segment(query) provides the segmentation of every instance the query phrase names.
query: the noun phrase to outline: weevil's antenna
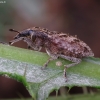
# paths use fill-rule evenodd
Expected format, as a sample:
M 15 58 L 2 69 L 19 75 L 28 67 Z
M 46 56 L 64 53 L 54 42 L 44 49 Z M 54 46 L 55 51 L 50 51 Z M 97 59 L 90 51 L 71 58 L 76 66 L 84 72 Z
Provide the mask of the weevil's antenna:
M 12 29 L 9 29 L 9 31 L 16 32 L 20 34 L 20 32 L 16 30 Z

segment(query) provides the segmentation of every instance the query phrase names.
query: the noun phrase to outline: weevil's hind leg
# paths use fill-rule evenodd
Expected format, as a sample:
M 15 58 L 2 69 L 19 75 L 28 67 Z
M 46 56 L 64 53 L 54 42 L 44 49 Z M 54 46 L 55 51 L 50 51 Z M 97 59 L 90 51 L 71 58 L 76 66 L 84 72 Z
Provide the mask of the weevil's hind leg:
M 60 56 L 60 57 L 73 62 L 72 64 L 64 65 L 65 66 L 64 71 L 64 76 L 66 79 L 67 82 L 67 76 L 66 72 L 67 68 L 74 66 L 80 63 L 81 61 L 81 59 L 72 57 L 61 55 Z
M 67 68 L 74 66 L 80 63 L 81 61 L 78 62 L 66 65 L 64 65 L 65 69 L 64 67 L 64 76 L 66 79 L 66 83 L 67 81 L 67 76 L 66 72 Z

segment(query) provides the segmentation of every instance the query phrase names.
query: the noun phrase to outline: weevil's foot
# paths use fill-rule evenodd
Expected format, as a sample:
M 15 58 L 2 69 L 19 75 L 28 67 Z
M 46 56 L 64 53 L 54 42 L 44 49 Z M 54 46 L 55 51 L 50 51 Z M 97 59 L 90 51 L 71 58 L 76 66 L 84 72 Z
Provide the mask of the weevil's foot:
M 47 65 L 47 63 L 46 63 L 42 66 L 44 67 L 41 67 L 42 70 L 46 69 Z
M 25 39 L 26 38 L 22 38 L 23 42 Z
M 42 66 L 44 67 L 41 67 L 42 71 L 43 70 L 47 67 Z
M 64 68 L 64 79 L 66 83 L 68 80 L 65 70 Z
M 65 82 L 68 82 L 68 80 L 69 79 L 65 78 Z
M 10 45 L 14 44 L 10 41 L 9 44 Z
M 46 62 L 43 66 L 44 66 L 45 69 L 47 66 Z
M 66 74 L 64 74 L 65 82 L 68 82 L 68 79 Z
M 27 49 L 31 50 L 31 47 L 29 46 L 27 46 Z
M 8 43 L 2 42 L 0 40 L 0 44 L 9 45 Z
M 48 65 L 48 63 L 46 63 L 42 66 L 44 66 L 45 69 Z

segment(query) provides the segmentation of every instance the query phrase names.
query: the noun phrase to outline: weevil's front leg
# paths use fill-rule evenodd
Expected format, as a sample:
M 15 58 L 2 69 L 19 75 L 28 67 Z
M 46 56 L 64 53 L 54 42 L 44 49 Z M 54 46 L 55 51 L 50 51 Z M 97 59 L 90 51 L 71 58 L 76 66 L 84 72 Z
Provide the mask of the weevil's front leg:
M 65 66 L 64 71 L 64 75 L 66 79 L 67 82 L 67 77 L 66 72 L 67 68 L 74 66 L 80 63 L 81 61 L 81 59 L 73 57 L 66 56 L 64 55 L 60 55 L 60 57 L 73 62 L 72 64 L 64 65 Z
M 12 44 L 17 42 L 21 40 L 23 40 L 23 38 L 21 37 L 17 39 L 15 39 L 9 42 L 9 45 L 13 45 Z
M 40 51 L 41 49 L 41 47 L 36 47 L 36 46 L 31 39 L 26 37 L 27 38 L 23 38 L 23 41 L 27 43 L 28 47 L 28 49 L 32 48 L 37 51 Z

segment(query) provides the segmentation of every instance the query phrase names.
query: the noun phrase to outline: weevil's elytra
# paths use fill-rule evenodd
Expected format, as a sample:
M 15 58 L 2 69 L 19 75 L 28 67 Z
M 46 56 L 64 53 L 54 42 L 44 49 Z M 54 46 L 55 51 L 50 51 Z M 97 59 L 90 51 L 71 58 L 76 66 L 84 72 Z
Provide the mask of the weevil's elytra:
M 66 70 L 68 67 L 75 66 L 75 65 L 80 63 L 82 58 L 86 57 L 90 57 L 94 56 L 94 54 L 88 45 L 79 39 L 78 40 L 77 36 L 72 36 L 68 34 L 60 32 L 54 31 L 49 31 L 48 29 L 37 27 L 32 27 L 34 28 L 30 28 L 20 32 L 19 32 L 15 30 L 11 29 L 9 30 L 15 32 L 19 33 L 14 37 L 14 39 L 8 43 L 11 44 L 12 44 L 21 40 L 22 40 L 27 43 L 28 47 L 30 48 L 30 47 L 34 49 L 35 50 L 39 51 L 42 49 L 40 48 L 45 48 L 45 49 L 47 53 L 50 57 L 48 61 L 44 64 L 44 67 L 46 67 L 50 61 L 51 61 L 58 58 L 59 57 L 60 57 L 73 62 L 72 64 L 66 65 L 65 64 L 64 75 L 66 78 Z

